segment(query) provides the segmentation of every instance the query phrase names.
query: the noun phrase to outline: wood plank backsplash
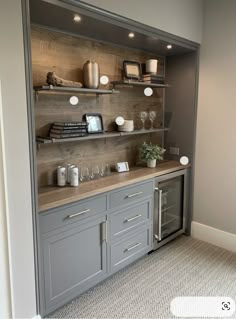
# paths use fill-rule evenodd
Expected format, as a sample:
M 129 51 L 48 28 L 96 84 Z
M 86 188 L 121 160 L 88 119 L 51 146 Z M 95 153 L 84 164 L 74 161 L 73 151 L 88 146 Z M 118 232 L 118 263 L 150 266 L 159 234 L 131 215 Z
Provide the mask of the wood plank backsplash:
M 143 62 L 149 58 L 158 58 L 158 74 L 164 74 L 164 58 L 155 56 L 141 51 L 118 47 L 82 38 L 69 36 L 58 32 L 48 30 L 33 26 L 31 31 L 32 43 L 33 85 L 45 85 L 46 73 L 54 70 L 58 76 L 70 80 L 83 82 L 82 75 L 83 64 L 89 59 L 94 60 L 99 64 L 101 75 L 108 75 L 110 80 L 121 80 L 122 64 L 123 60 L 129 60 Z M 154 123 L 154 127 L 158 128 L 162 126 L 164 89 L 154 89 L 153 97 L 145 97 L 141 87 L 119 87 L 120 94 L 106 95 L 78 94 L 79 104 L 75 107 L 70 105 L 69 100 L 71 95 L 62 93 L 52 94 L 40 93 L 35 101 L 35 121 L 36 135 L 47 136 L 51 124 L 56 121 L 80 121 L 84 113 L 102 113 L 104 126 L 105 131 L 117 130 L 113 120 L 119 115 L 127 119 L 133 119 L 136 130 L 142 126 L 138 115 L 142 111 L 157 111 L 157 117 Z M 117 161 L 128 161 L 132 167 L 138 162 L 137 150 L 139 145 L 144 141 L 156 143 L 161 143 L 161 133 L 154 133 L 142 135 L 130 136 L 56 144 L 42 145 L 37 152 L 38 185 L 42 186 L 56 183 L 55 175 L 56 167 L 63 164 L 72 163 L 81 166 L 92 166 L 96 164 L 108 163 L 113 167 Z M 147 119 L 146 128 L 150 127 L 150 123 Z

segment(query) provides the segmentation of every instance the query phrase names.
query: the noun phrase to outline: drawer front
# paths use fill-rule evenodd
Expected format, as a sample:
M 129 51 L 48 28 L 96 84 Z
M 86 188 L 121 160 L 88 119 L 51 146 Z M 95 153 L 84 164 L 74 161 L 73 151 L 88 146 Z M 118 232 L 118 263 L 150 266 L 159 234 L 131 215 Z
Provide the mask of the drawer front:
M 73 223 L 85 219 L 83 218 L 91 217 L 98 213 L 106 211 L 107 205 L 106 196 L 99 196 L 101 197 L 92 198 L 88 200 L 82 201 L 75 205 L 54 210 L 45 215 L 41 214 L 39 215 L 40 229 L 40 233 L 46 233 L 50 231 Z
M 134 206 L 134 205 L 129 208 L 119 211 L 115 213 L 111 214 L 110 225 L 110 229 L 111 239 L 115 239 L 116 237 L 126 233 L 137 227 L 147 221 L 150 221 L 152 216 L 151 211 L 151 202 L 149 201 L 145 201 L 147 202 L 144 202 Z
M 118 191 L 112 192 L 110 195 L 110 208 L 114 208 L 121 205 L 131 203 L 137 200 L 137 199 L 141 199 L 145 197 L 145 196 L 152 195 L 153 193 L 153 183 L 154 182 L 150 181 L 148 182 L 134 185 Z
M 120 269 L 129 264 L 138 258 L 144 255 L 151 250 L 151 238 L 152 232 L 151 227 L 143 227 L 138 230 L 140 231 L 135 234 L 122 240 L 111 246 L 111 271 L 114 272 Z

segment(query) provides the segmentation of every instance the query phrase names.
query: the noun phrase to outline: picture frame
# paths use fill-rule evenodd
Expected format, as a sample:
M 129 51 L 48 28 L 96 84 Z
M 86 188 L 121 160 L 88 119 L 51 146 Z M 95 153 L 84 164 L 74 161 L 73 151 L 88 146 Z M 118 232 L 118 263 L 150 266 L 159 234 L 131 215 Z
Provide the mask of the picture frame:
M 102 133 L 104 132 L 103 122 L 102 115 L 99 113 L 87 113 L 83 115 L 83 120 L 87 122 L 88 123 L 88 127 L 87 129 L 89 134 Z
M 139 62 L 124 60 L 123 62 L 123 66 L 124 76 L 126 79 L 141 80 L 142 76 L 141 64 Z

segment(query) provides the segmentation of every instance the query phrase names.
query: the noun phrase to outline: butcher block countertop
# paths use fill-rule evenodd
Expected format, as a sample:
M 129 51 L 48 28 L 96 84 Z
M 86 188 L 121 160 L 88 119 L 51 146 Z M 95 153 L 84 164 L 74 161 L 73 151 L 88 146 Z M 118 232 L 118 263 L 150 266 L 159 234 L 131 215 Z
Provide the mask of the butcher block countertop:
M 39 211 L 42 212 L 46 210 L 54 208 L 96 195 L 106 192 L 135 183 L 144 181 L 148 179 L 166 174 L 189 167 L 191 165 L 183 166 L 178 162 L 174 161 L 164 161 L 158 164 L 156 168 L 138 167 L 132 168 L 129 172 L 117 173 L 118 172 L 113 173 L 109 176 L 105 177 L 92 181 L 82 183 L 77 187 L 72 187 L 68 186 L 64 187 L 52 186 L 48 186 L 40 188 L 38 197 L 39 203 Z

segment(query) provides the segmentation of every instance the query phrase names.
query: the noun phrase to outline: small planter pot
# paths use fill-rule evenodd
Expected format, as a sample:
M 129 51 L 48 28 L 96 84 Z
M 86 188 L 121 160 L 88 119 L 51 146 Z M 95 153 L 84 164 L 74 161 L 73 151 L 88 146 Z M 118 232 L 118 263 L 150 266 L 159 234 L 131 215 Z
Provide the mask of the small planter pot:
M 151 168 L 155 168 L 156 166 L 156 159 L 152 159 L 154 160 L 147 160 L 147 167 Z

